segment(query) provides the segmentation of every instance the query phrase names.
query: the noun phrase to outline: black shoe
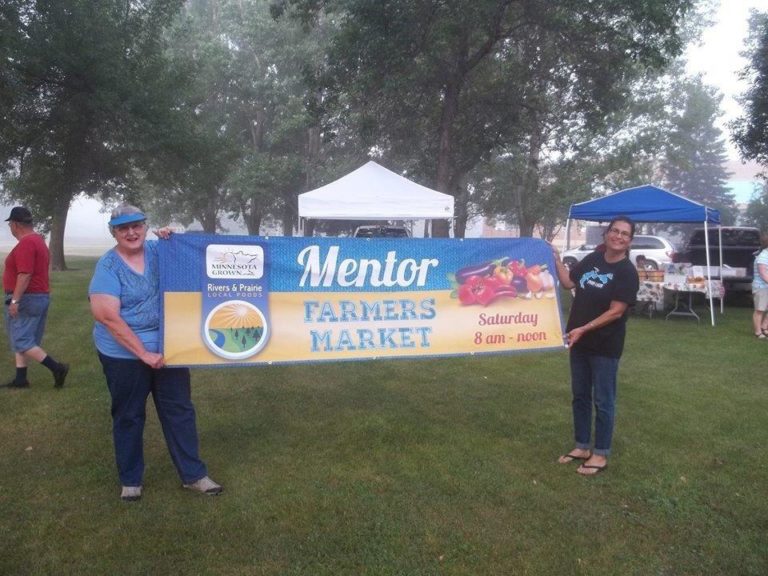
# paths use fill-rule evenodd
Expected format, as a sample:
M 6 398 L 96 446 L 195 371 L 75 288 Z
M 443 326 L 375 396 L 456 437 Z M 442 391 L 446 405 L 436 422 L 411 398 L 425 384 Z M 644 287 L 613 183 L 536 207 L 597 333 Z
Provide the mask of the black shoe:
M 30 383 L 26 380 L 25 381 L 21 383 L 17 383 L 16 380 L 13 380 L 3 385 L 3 387 L 10 388 L 18 388 L 16 389 L 28 388 L 30 387 Z
M 66 378 L 69 371 L 69 365 L 64 363 L 60 363 L 60 368 L 54 372 L 54 387 L 59 388 L 63 387 Z

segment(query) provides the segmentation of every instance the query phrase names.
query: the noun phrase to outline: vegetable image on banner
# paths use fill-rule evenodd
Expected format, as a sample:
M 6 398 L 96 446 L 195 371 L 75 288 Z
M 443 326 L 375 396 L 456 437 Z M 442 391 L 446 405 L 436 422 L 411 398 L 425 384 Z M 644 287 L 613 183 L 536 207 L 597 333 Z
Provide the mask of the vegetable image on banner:
M 176 234 L 160 244 L 161 288 L 163 292 L 163 351 L 167 365 L 214 366 L 493 354 L 564 348 L 562 322 L 555 279 L 549 271 L 554 268 L 551 246 L 538 239 L 297 238 L 195 235 Z

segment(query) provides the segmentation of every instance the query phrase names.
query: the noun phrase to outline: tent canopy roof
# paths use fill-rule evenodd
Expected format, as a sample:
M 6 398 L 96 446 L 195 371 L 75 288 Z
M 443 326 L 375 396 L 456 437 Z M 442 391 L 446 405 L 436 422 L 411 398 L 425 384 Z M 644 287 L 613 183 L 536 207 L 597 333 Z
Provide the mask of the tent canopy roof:
M 653 185 L 646 185 L 626 189 L 592 200 L 572 205 L 569 214 L 569 218 L 591 221 L 606 222 L 619 215 L 625 215 L 637 222 L 708 223 L 719 225 L 720 221 L 719 211 Z
M 452 196 L 435 191 L 415 183 L 385 168 L 373 161 L 369 162 L 343 177 L 326 185 L 298 196 L 299 217 L 317 219 L 360 220 L 433 219 L 448 219 L 454 216 L 454 200 Z

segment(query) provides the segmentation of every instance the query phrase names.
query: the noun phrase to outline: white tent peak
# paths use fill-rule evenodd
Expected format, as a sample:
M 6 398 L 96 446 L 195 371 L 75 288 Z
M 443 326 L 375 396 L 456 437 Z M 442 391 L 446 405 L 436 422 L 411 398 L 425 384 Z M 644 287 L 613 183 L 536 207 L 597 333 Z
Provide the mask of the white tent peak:
M 417 219 L 451 219 L 454 214 L 454 198 L 416 183 L 387 169 L 372 160 L 359 168 L 333 182 L 298 196 L 299 218 L 338 220 L 394 220 Z

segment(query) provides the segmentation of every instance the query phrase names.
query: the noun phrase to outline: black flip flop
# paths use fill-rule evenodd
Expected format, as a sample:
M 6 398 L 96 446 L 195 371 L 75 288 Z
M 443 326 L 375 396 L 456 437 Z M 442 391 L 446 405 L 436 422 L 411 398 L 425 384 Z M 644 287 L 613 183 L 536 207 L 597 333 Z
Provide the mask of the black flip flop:
M 607 469 L 608 465 L 607 464 L 600 466 L 583 464 L 577 469 L 577 473 L 583 476 L 595 476 Z M 589 469 L 596 470 L 596 472 L 589 474 L 585 474 L 578 471 L 582 469 Z
M 588 460 L 591 456 L 591 454 L 587 456 L 576 456 L 570 453 L 563 455 L 559 458 L 569 458 L 571 459 L 564 462 L 562 462 L 558 458 L 558 463 L 563 464 L 568 464 L 574 461 L 584 461 Z

